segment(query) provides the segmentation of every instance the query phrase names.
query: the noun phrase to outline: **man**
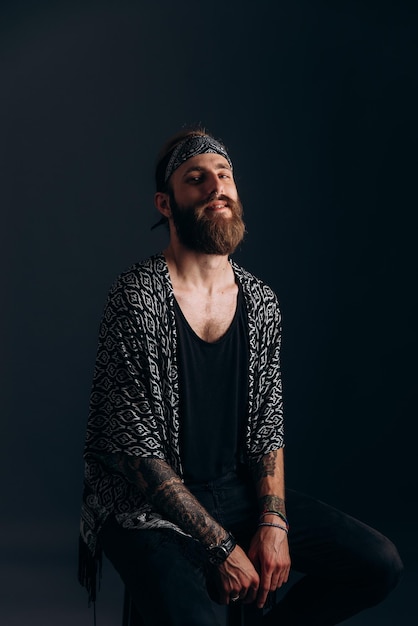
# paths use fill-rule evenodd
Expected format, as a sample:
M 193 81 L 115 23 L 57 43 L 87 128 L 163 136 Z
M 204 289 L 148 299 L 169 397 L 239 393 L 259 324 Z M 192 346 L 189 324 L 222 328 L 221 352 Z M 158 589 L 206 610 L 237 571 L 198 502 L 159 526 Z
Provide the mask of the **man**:
M 86 468 L 80 546 L 80 579 L 95 600 L 96 568 L 102 549 L 121 575 L 145 624 L 219 625 L 215 604 L 243 603 L 251 607 L 259 624 L 296 625 L 333 625 L 382 600 L 399 581 L 402 565 L 395 547 L 380 533 L 320 502 L 284 488 L 283 419 L 280 368 L 281 317 L 276 296 L 270 288 L 229 259 L 243 238 L 245 229 L 231 159 L 224 145 L 199 128 L 179 133 L 164 146 L 157 163 L 155 204 L 169 230 L 169 244 L 164 252 L 136 265 L 119 277 L 111 289 L 102 319 L 85 449 Z M 304 575 L 274 608 L 266 610 L 273 593 L 287 582 L 291 566 Z

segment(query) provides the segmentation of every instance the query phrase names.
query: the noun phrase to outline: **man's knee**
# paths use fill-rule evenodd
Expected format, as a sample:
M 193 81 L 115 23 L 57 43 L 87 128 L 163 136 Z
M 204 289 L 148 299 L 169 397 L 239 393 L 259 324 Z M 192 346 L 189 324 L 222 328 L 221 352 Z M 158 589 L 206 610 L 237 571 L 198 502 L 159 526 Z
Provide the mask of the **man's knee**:
M 403 564 L 397 549 L 391 541 L 387 538 L 383 538 L 375 553 L 373 565 L 375 598 L 374 596 L 375 603 L 382 601 L 399 583 L 402 577 L 403 571 Z

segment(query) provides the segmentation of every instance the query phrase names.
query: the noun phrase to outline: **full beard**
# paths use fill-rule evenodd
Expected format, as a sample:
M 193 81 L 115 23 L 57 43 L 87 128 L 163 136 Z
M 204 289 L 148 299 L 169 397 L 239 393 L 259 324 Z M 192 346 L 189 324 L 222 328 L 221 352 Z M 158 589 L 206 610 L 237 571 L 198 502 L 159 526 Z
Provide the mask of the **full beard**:
M 218 255 L 228 255 L 233 253 L 244 238 L 245 230 L 245 225 L 242 218 L 243 210 L 240 200 L 235 201 L 225 196 L 218 196 L 218 200 L 226 201 L 231 212 L 231 216 L 226 216 L 222 213 L 212 213 L 208 216 L 205 210 L 210 199 L 197 205 L 187 207 L 178 205 L 172 192 L 170 192 L 170 205 L 174 223 L 179 240 L 188 249 L 200 253 Z

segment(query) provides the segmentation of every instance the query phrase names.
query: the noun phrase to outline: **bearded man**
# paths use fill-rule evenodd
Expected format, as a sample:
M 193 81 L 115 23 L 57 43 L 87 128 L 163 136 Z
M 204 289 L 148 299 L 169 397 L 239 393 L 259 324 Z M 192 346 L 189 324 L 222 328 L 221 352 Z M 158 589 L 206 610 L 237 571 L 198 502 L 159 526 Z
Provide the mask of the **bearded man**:
M 103 550 L 123 579 L 144 625 L 211 626 L 222 623 L 218 604 L 241 603 L 252 613 L 252 623 L 285 625 L 333 625 L 383 600 L 399 581 L 402 565 L 396 549 L 386 537 L 349 516 L 311 498 L 284 487 L 282 384 L 280 370 L 281 317 L 276 294 L 266 285 L 229 258 L 244 237 L 245 228 L 231 160 L 225 146 L 201 128 L 177 134 L 165 146 L 157 159 L 155 204 L 169 230 L 168 248 L 121 274 L 110 290 L 101 325 L 85 447 L 85 477 L 80 546 L 80 579 L 95 600 L 97 563 Z M 269 600 L 288 580 L 291 566 L 302 575 L 274 607 Z

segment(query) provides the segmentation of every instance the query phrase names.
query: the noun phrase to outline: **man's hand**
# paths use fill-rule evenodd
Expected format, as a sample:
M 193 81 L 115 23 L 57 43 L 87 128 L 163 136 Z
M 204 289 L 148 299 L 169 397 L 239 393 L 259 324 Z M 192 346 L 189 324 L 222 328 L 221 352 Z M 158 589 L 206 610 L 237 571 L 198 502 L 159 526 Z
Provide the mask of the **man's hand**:
M 238 595 L 240 602 L 249 603 L 254 602 L 257 596 L 257 592 L 259 585 L 259 576 L 253 565 L 241 547 L 237 545 L 225 561 L 221 565 L 217 566 L 216 579 L 218 590 L 218 602 L 221 604 L 229 604 L 232 598 L 237 598 Z
M 260 609 L 264 606 L 269 592 L 273 592 L 287 582 L 290 570 L 291 563 L 287 538 L 287 534 L 283 530 L 273 527 L 264 526 L 258 528 L 256 533 L 253 538 L 248 553 L 249 558 L 260 576 L 260 580 L 257 597 L 257 605 Z M 265 521 L 270 521 L 277 524 L 277 518 L 269 520 L 266 516 Z

